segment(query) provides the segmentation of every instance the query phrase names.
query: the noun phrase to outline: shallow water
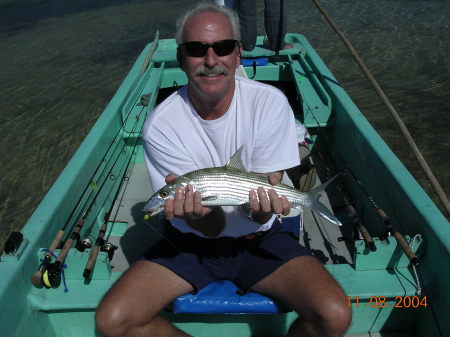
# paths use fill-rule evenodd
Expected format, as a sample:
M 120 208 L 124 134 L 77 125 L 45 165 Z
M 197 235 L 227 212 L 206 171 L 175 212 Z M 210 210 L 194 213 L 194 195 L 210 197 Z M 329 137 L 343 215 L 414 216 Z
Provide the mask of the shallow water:
M 108 0 L 65 0 L 33 0 L 27 1 L 5 0 L 0 3 L 0 129 L 0 245 L 9 232 L 21 228 L 50 187 L 109 101 L 145 44 L 153 39 L 154 33 L 159 29 L 161 38 L 173 37 L 175 19 L 194 1 Z M 448 195 L 450 188 L 449 129 L 450 123 L 450 42 L 449 33 L 450 1 L 429 1 L 329 0 L 322 3 L 352 43 L 379 82 L 406 124 Z M 365 115 L 434 200 L 438 200 L 384 106 L 363 75 L 344 46 L 323 19 L 311 1 L 288 1 L 289 13 L 288 31 L 302 33 L 306 36 Z M 262 19 L 259 21 L 260 33 L 264 35 Z

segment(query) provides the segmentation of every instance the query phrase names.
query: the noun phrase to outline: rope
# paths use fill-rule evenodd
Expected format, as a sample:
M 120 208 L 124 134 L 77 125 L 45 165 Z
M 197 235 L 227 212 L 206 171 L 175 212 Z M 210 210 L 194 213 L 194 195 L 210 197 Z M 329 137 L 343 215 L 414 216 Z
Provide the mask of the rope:
M 424 296 L 423 290 L 421 284 L 417 268 L 414 264 L 411 264 L 411 265 L 414 275 L 415 278 L 417 291 L 416 292 L 417 296 L 422 297 Z M 416 234 L 412 240 L 410 242 L 410 247 L 413 252 L 414 250 L 414 246 L 416 239 L 421 239 L 421 235 L 420 234 Z
M 411 149 L 414 152 L 415 156 L 436 192 L 448 215 L 450 215 L 450 203 L 441 186 L 428 165 L 422 154 L 418 148 L 405 124 L 391 103 L 374 77 L 368 69 L 351 44 L 322 5 L 319 0 L 312 0 L 321 13 L 346 46 L 359 66 L 366 76 L 388 109 Z

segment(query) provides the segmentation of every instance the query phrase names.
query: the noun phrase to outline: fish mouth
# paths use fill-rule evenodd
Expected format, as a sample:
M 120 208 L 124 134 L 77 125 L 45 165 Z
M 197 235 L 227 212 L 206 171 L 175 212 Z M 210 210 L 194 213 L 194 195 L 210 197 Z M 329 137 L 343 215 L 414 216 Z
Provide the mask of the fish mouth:
M 147 218 L 148 217 L 151 217 L 158 214 L 162 212 L 163 208 L 149 209 L 146 208 L 142 210 L 146 213 Z
M 153 216 L 161 212 L 164 208 L 164 204 L 162 204 L 159 202 L 158 201 L 160 200 L 151 200 L 147 203 L 146 203 L 142 210 L 149 217 Z

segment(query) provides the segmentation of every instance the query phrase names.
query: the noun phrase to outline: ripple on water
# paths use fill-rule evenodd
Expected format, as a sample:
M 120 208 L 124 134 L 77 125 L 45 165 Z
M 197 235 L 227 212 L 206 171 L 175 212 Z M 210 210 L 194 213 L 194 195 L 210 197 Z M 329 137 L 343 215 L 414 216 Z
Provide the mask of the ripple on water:
M 72 155 L 114 93 L 145 44 L 153 38 L 155 31 L 159 29 L 163 39 L 174 36 L 174 20 L 192 1 L 105 0 L 93 1 L 81 0 L 55 1 L 31 1 L 5 0 L 0 6 L 0 44 L 2 81 L 0 81 L 0 159 L 0 243 L 10 230 L 21 228 Z M 449 142 L 450 80 L 450 45 L 448 21 L 450 2 L 430 1 L 329 0 L 323 4 L 350 40 L 380 83 L 409 128 L 448 194 L 450 184 Z M 371 88 L 343 45 L 324 21 L 312 3 L 308 1 L 290 1 L 289 6 L 288 31 L 304 33 L 340 82 L 388 144 L 412 172 L 430 195 L 434 195 L 380 100 Z M 264 35 L 262 5 L 259 6 L 259 32 Z

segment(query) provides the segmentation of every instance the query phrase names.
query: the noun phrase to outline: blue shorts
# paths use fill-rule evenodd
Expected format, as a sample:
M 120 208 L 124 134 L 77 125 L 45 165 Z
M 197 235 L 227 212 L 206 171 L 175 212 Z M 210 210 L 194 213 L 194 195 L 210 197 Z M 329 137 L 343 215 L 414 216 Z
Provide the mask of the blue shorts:
M 182 233 L 169 224 L 165 228 L 165 238 L 156 244 L 145 254 L 144 258 L 165 266 L 188 282 L 194 287 L 194 291 L 198 291 L 210 283 L 221 280 L 229 280 L 233 282 L 244 292 L 248 291 L 250 287 L 270 274 L 284 263 L 297 256 L 312 255 L 310 250 L 300 245 L 297 238 L 290 233 L 283 230 L 279 221 L 276 220 L 270 230 L 241 238 L 219 238 L 213 239 L 203 238 L 190 233 Z

